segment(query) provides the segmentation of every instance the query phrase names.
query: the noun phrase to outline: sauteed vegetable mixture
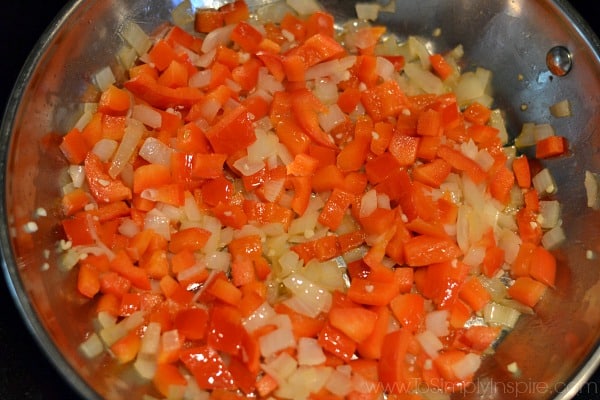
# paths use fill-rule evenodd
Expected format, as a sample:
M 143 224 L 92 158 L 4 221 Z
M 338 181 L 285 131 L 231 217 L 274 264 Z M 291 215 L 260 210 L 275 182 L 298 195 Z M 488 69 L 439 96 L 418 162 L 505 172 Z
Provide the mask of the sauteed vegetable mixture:
M 483 68 L 461 71 L 462 47 L 432 51 L 420 37 L 400 42 L 383 27 L 360 20 L 337 24 L 332 15 L 309 4 L 290 2 L 276 13 L 252 15 L 246 3 L 239 0 L 220 8 L 195 10 L 191 29 L 173 23 L 149 38 L 132 23 L 124 34 L 135 54 L 123 82 L 114 80 L 109 70 L 97 75 L 100 97 L 62 139 L 60 148 L 68 161 L 69 181 L 63 189 L 64 265 L 77 273 L 77 291 L 97 307 L 96 328 L 80 346 L 87 357 L 108 357 L 135 370 L 140 378 L 153 382 L 158 399 L 246 398 L 329 399 L 419 398 L 428 389 L 449 393 L 467 388 L 486 355 L 523 313 L 530 313 L 555 281 L 556 261 L 550 250 L 561 242 L 560 205 L 550 197 L 556 188 L 550 173 L 539 160 L 564 154 L 569 144 L 548 125 L 526 124 L 516 143 L 521 146 L 535 146 L 536 159 L 528 158 L 509 145 L 501 111 L 494 109 L 490 89 L 491 72 Z

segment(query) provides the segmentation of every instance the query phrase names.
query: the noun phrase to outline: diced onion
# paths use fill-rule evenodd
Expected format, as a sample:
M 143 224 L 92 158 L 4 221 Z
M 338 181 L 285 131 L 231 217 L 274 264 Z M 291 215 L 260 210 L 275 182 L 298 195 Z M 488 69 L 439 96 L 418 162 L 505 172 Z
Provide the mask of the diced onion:
M 515 145 L 517 148 L 521 148 L 535 145 L 535 137 L 534 133 L 536 124 L 529 122 L 523 124 L 521 130 L 519 134 L 515 139 Z
M 111 158 L 118 147 L 119 143 L 115 140 L 103 138 L 97 142 L 92 149 L 92 152 L 103 162 L 108 162 Z
M 287 352 L 282 352 L 267 363 L 261 365 L 264 371 L 275 378 L 279 383 L 283 382 L 291 375 L 295 372 L 298 366 L 296 359 Z
M 293 296 L 285 301 L 286 304 L 296 311 L 313 318 L 317 316 L 322 312 L 327 312 L 331 306 L 332 302 L 332 297 L 331 293 L 315 283 L 308 280 L 301 275 L 296 273 L 289 276 L 283 280 L 283 284 L 292 292 Z
M 116 79 L 113 73 L 111 68 L 107 66 L 103 68 L 94 75 L 94 81 L 99 90 L 103 92 L 103 91 L 107 90 L 110 86 L 116 82 Z
M 320 346 L 316 338 L 302 337 L 298 340 L 297 351 L 298 365 L 307 365 L 311 366 L 323 364 L 326 360 L 326 357 L 321 346 Z
M 125 23 L 121 30 L 121 35 L 126 42 L 134 49 L 138 55 L 143 55 L 149 50 L 152 45 L 152 41 L 139 25 L 132 21 L 128 19 Z
M 325 113 L 320 113 L 318 116 L 319 123 L 322 129 L 326 132 L 330 132 L 336 127 L 343 123 L 346 119 L 346 115 L 344 113 L 337 104 L 332 104 Z
M 549 229 L 555 227 L 559 223 L 561 212 L 561 208 L 560 203 L 556 200 L 541 200 L 539 203 L 540 213 L 538 219 L 538 221 L 543 229 Z
M 542 124 L 537 124 L 534 126 L 534 130 L 533 132 L 536 143 L 537 142 L 544 139 L 555 135 L 555 133 L 554 128 L 549 124 L 546 123 Z
M 193 74 L 188 80 L 188 85 L 191 87 L 203 88 L 209 85 L 212 79 L 212 70 L 208 69 L 204 69 L 206 70 L 201 70 Z
M 268 302 L 265 302 L 260 306 L 250 315 L 243 319 L 242 323 L 245 329 L 250 333 L 270 323 L 270 320 L 277 314 L 273 308 Z
M 471 375 L 477 371 L 481 364 L 481 356 L 477 354 L 472 353 L 468 353 L 461 359 L 452 365 L 452 370 L 458 379 L 462 379 L 466 378 Z
M 568 99 L 565 99 L 553 104 L 549 107 L 549 109 L 553 117 L 560 118 L 567 117 L 571 116 L 571 107 L 570 103 Z
M 375 189 L 371 189 L 365 193 L 361 198 L 359 214 L 361 218 L 367 217 L 373 213 L 377 208 L 377 193 Z
M 409 78 L 413 82 L 426 93 L 437 94 L 442 94 L 444 91 L 444 85 L 441 79 L 428 70 L 423 69 L 421 66 L 414 62 L 412 63 L 407 63 L 404 67 L 404 71 Z
M 356 14 L 358 19 L 373 21 L 375 21 L 378 17 L 379 12 L 381 7 L 378 3 L 356 3 L 355 8 Z
M 152 164 L 158 164 L 166 166 L 169 166 L 171 161 L 171 157 L 173 150 L 167 145 L 163 142 L 153 137 L 148 137 L 144 142 L 140 148 L 139 153 L 140 157 Z
M 131 116 L 132 118 L 141 122 L 145 125 L 151 128 L 156 129 L 161 127 L 162 123 L 162 115 L 158 111 L 147 105 L 143 104 L 138 104 L 133 107 Z
M 553 249 L 557 247 L 563 243 L 566 239 L 566 235 L 564 231 L 560 225 L 558 225 L 544 233 L 542 237 L 541 242 L 544 247 L 548 249 Z
M 149 210 L 144 219 L 144 229 L 151 229 L 168 240 L 170 240 L 170 221 L 168 217 L 157 209 Z
M 557 187 L 553 177 L 548 169 L 549 168 L 544 168 L 534 176 L 533 175 L 532 182 L 534 187 L 541 197 L 550 194 L 555 193 Z
M 137 145 L 145 131 L 143 125 L 138 121 L 134 119 L 129 119 L 121 142 L 113 158 L 110 166 L 108 172 L 112 178 L 116 178 L 121 172 L 135 151 Z
M 131 238 L 137 234 L 140 230 L 138 224 L 135 222 L 130 218 L 124 218 L 118 228 L 118 232 L 123 235 L 127 237 Z
M 500 304 L 493 302 L 489 302 L 484 306 L 483 313 L 484 318 L 485 322 L 489 324 L 499 326 L 497 325 L 504 326 L 510 328 L 514 327 L 521 314 L 520 312 L 513 308 Z
M 437 358 L 439 351 L 443 349 L 443 344 L 434 333 L 428 330 L 425 330 L 415 336 L 422 348 L 429 357 L 433 358 Z
M 202 44 L 201 51 L 204 53 L 208 53 L 215 49 L 220 45 L 226 45 L 230 40 L 231 34 L 237 24 L 230 24 L 222 27 L 217 28 L 208 33 L 205 38 Z
M 584 185 L 586 193 L 587 206 L 595 210 L 600 209 L 600 196 L 599 194 L 600 178 L 597 174 L 587 170 L 585 170 Z
M 68 169 L 68 172 L 72 182 L 74 188 L 78 188 L 82 187 L 85 181 L 85 174 L 83 166 L 79 165 L 70 165 Z
M 352 389 L 351 378 L 348 374 L 341 372 L 336 368 L 331 374 L 325 385 L 325 388 L 335 395 L 343 397 L 350 393 Z
M 425 318 L 425 324 L 426 330 L 431 332 L 438 337 L 448 336 L 449 332 L 449 323 L 448 325 L 449 312 L 446 310 L 436 310 L 428 313 Z
M 96 333 L 92 333 L 85 341 L 81 343 L 79 347 L 79 351 L 86 357 L 90 359 L 95 357 L 101 354 L 104 350 L 104 346 L 100 338 Z
M 321 10 L 321 6 L 319 4 L 316 0 L 286 0 L 286 4 L 297 12 L 301 16 L 305 16 Z

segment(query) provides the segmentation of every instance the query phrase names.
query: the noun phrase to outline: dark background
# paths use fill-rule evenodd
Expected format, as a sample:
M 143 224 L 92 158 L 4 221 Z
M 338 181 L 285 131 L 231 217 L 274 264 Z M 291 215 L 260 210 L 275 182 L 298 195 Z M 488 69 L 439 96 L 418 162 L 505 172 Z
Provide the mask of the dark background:
M 77 399 L 77 395 L 66 383 L 62 377 L 47 360 L 27 329 L 8 292 L 3 276 L 0 280 L 0 352 L 0 400 L 58 400 Z M 63 0 L 12 0 L 3 2 L 0 17 L 0 82 L 1 86 L 0 97 L 0 111 L 3 111 L 14 82 L 27 56 L 37 40 L 59 11 L 67 2 Z M 593 11 L 597 5 L 594 0 L 573 0 L 572 3 L 595 31 L 600 33 L 600 16 Z M 600 398 L 600 372 L 597 372 L 575 400 L 588 400 Z

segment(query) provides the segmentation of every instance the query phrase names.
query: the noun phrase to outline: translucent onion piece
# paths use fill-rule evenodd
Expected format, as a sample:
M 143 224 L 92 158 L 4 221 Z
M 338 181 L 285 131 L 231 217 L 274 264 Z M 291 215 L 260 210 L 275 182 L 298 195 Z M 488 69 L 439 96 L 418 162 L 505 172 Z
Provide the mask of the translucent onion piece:
M 286 0 L 286 4 L 297 12 L 301 16 L 305 16 L 321 10 L 321 6 L 319 4 L 316 0 Z
M 379 12 L 381 7 L 378 3 L 356 3 L 355 8 L 356 14 L 358 19 L 373 21 L 375 21 L 378 17 Z
M 104 350 L 104 346 L 100 338 L 96 333 L 92 333 L 85 341 L 81 343 L 79 347 L 79 351 L 86 357 L 90 359 L 95 357 L 101 354 Z
M 452 370 L 458 379 L 463 379 L 471 375 L 477 371 L 481 364 L 481 356 L 477 354 L 471 353 L 467 353 L 465 357 L 460 360 L 452 365 Z
M 230 41 L 230 37 L 232 32 L 236 25 L 237 24 L 231 24 L 215 29 L 207 34 L 202 44 L 201 50 L 204 54 L 216 49 L 220 45 L 226 45 Z
M 587 206 L 593 209 L 600 209 L 600 198 L 599 194 L 600 178 L 597 174 L 587 170 L 585 172 L 584 185 L 586 193 Z
M 115 178 L 119 175 L 134 153 L 136 147 L 145 131 L 142 123 L 134 119 L 128 119 L 123 138 L 113 158 L 110 166 L 108 172 L 111 177 Z
M 442 94 L 444 91 L 444 85 L 441 79 L 428 70 L 423 69 L 421 66 L 416 63 L 407 63 L 404 68 L 404 71 L 409 78 L 415 84 L 426 93 L 437 94 Z
M 173 151 L 170 147 L 163 142 L 153 137 L 148 137 L 144 142 L 140 148 L 139 153 L 140 157 L 152 164 L 158 164 L 168 166 L 170 166 L 172 153 Z
M 557 186 L 555 182 L 553 177 L 548 169 L 549 168 L 544 168 L 534 176 L 533 175 L 532 182 L 534 187 L 537 191 L 541 197 L 542 197 L 548 194 L 552 194 L 556 192 Z
M 560 246 L 566 239 L 566 235 L 564 231 L 560 225 L 558 225 L 543 234 L 541 242 L 544 247 L 548 249 L 554 249 Z
M 93 79 L 96 85 L 100 91 L 104 91 L 108 89 L 108 88 L 117 81 L 110 67 L 107 66 L 103 68 L 94 75 Z
M 313 338 L 306 337 L 302 337 L 298 340 L 297 351 L 297 357 L 299 365 L 307 365 L 311 366 L 323 364 L 326 360 L 326 357 L 322 348 L 319 344 L 317 339 Z
M 133 108 L 131 114 L 131 118 L 135 119 L 139 121 L 143 124 L 153 129 L 158 129 L 162 124 L 162 115 L 157 111 L 153 108 L 145 104 L 136 104 Z
M 432 358 L 436 358 L 438 356 L 438 352 L 444 348 L 443 344 L 434 333 L 428 330 L 425 330 L 415 336 L 417 340 L 427 355 L 428 355 Z
M 145 54 L 149 50 L 152 45 L 152 42 L 148 35 L 146 34 L 140 26 L 131 20 L 126 20 L 126 21 L 120 32 L 123 38 L 136 52 L 139 55 Z
M 552 115 L 553 116 L 557 118 L 569 117 L 572 115 L 571 110 L 571 105 L 568 99 L 565 99 L 553 104 L 549 107 L 549 109 Z
M 92 149 L 92 152 L 99 157 L 102 162 L 108 162 L 111 158 L 118 147 L 119 143 L 115 140 L 103 138 L 96 143 Z
M 292 292 L 293 296 L 284 302 L 289 306 L 298 312 L 313 318 L 317 316 L 322 312 L 326 312 L 330 309 L 332 302 L 332 297 L 330 293 L 319 285 L 310 281 L 301 275 L 296 273 L 291 275 L 283 280 L 283 284 Z
M 439 337 L 447 336 L 449 333 L 448 323 L 449 313 L 447 310 L 437 310 L 429 312 L 426 316 L 425 321 L 426 330 L 430 331 L 435 335 Z
M 291 328 L 278 328 L 259 337 L 259 346 L 261 353 L 264 357 L 268 357 L 284 349 L 296 347 L 296 341 L 293 332 Z

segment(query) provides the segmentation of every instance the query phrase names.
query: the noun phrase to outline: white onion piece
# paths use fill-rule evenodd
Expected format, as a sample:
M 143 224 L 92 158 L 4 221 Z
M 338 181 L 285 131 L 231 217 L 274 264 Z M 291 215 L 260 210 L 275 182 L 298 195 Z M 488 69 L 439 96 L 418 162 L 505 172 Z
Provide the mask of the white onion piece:
M 279 143 L 279 139 L 275 134 L 269 133 L 264 132 L 257 129 L 255 130 L 256 140 L 251 144 L 247 148 L 247 158 L 250 163 L 257 163 L 262 162 L 271 156 L 277 154 L 277 143 Z
M 285 301 L 286 304 L 296 311 L 313 318 L 317 316 L 322 312 L 326 312 L 330 309 L 332 302 L 332 297 L 330 293 L 319 285 L 303 277 L 301 274 L 296 273 L 289 276 L 283 280 L 283 284 L 292 292 L 293 296 Z
M 113 73 L 111 68 L 107 66 L 103 68 L 94 75 L 93 78 L 94 81 L 99 90 L 103 92 L 107 90 L 110 86 L 116 82 L 116 79 Z
M 503 229 L 498 236 L 498 245 L 504 252 L 505 261 L 510 264 L 514 261 L 518 253 L 520 245 L 522 241 L 519 236 L 516 232 L 509 229 Z
M 421 66 L 416 63 L 407 63 L 404 67 L 404 71 L 409 78 L 413 82 L 426 93 L 437 94 L 442 94 L 444 91 L 444 85 L 441 79 L 428 70 L 423 69 Z
M 139 153 L 140 157 L 152 164 L 158 164 L 166 166 L 170 166 L 172 153 L 173 151 L 170 147 L 161 141 L 153 137 L 148 137 L 144 142 L 140 148 Z
M 429 58 L 430 54 L 425 44 L 418 38 L 414 36 L 409 36 L 407 43 L 410 54 L 411 55 L 418 58 L 420 63 L 420 69 L 424 71 L 429 70 L 431 65 Z
M 202 88 L 207 86 L 210 84 L 212 77 L 212 70 L 208 69 L 204 69 L 206 70 L 201 70 L 192 75 L 188 80 L 188 86 L 193 87 Z
M 280 384 L 284 382 L 288 377 L 294 373 L 298 366 L 296 359 L 292 356 L 286 352 L 282 352 L 271 360 L 265 364 L 260 365 L 264 371 L 275 378 Z
M 546 123 L 542 124 L 537 124 L 534 126 L 534 130 L 533 132 L 536 143 L 537 142 L 552 136 L 555 136 L 555 132 L 553 127 L 549 124 Z
M 122 28 L 120 33 L 123 38 L 131 47 L 135 49 L 136 53 L 139 55 L 145 54 L 149 50 L 152 45 L 152 42 L 150 38 L 143 30 L 140 26 L 128 18 Z
M 325 105 L 336 105 L 338 97 L 338 89 L 337 84 L 329 79 L 320 79 L 315 81 L 315 86 L 313 92 L 318 99 Z
M 463 258 L 464 263 L 471 267 L 476 267 L 482 264 L 486 251 L 485 247 L 477 246 L 471 246 Z
M 376 72 L 382 79 L 387 80 L 392 79 L 393 74 L 395 70 L 393 63 L 387 59 L 383 57 L 376 57 Z
M 257 85 L 257 89 L 262 90 L 272 95 L 277 92 L 284 91 L 285 89 L 282 83 L 277 80 L 272 74 L 270 74 L 266 68 L 260 68 L 259 71 Z
M 311 366 L 318 365 L 325 363 L 326 357 L 321 346 L 320 346 L 316 338 L 301 337 L 298 341 L 297 352 L 297 356 L 299 365 L 307 365 Z
M 519 134 L 515 139 L 515 147 L 520 148 L 531 146 L 535 144 L 535 135 L 534 137 L 535 123 L 527 122 L 522 125 L 521 130 Z
M 534 187 L 540 196 L 541 197 L 546 195 L 555 193 L 557 187 L 553 177 L 548 169 L 549 168 L 544 168 L 534 176 L 533 175 L 532 182 Z
M 566 239 L 566 235 L 564 231 L 560 225 L 558 225 L 543 234 L 541 241 L 542 246 L 548 249 L 553 249 L 559 247 Z
M 375 21 L 378 17 L 379 11 L 381 7 L 378 3 L 355 3 L 355 11 L 358 19 L 364 20 Z
M 428 355 L 433 359 L 437 358 L 439 351 L 443 349 L 443 344 L 434 333 L 428 330 L 426 330 L 416 335 L 416 338 L 419 343 L 424 351 Z
M 248 176 L 252 175 L 256 173 L 266 167 L 264 161 L 250 161 L 247 156 L 243 156 L 238 159 L 233 163 L 233 167 L 243 175 Z
M 250 333 L 270 323 L 270 320 L 277 314 L 273 308 L 268 302 L 265 302 L 260 306 L 250 315 L 242 320 L 242 323 L 245 329 Z
M 258 341 L 261 353 L 264 357 L 268 357 L 278 352 L 288 348 L 296 346 L 296 341 L 293 332 L 291 328 L 278 328 L 264 335 L 260 336 Z
M 344 112 L 340 108 L 337 104 L 333 104 L 329 106 L 327 111 L 318 115 L 318 119 L 320 127 L 326 132 L 330 132 L 336 127 L 341 124 L 346 120 L 346 116 Z
M 350 393 L 352 389 L 352 385 L 351 378 L 347 373 L 341 372 L 337 369 L 334 369 L 331 374 L 325 385 L 325 388 L 334 394 L 338 396 L 343 397 Z
M 357 56 L 348 56 L 341 58 L 319 63 L 307 69 L 305 73 L 305 80 L 314 80 L 324 78 L 329 78 L 340 77 L 354 65 L 357 59 Z
M 389 196 L 385 193 L 378 193 L 377 196 L 377 207 L 380 208 L 388 210 L 392 209 L 391 208 L 391 200 Z
M 85 174 L 84 167 L 81 165 L 70 165 L 68 169 L 68 172 L 72 182 L 74 188 L 81 188 L 85 181 Z
M 110 346 L 120 339 L 127 335 L 131 330 L 136 328 L 141 325 L 144 321 L 144 315 L 142 311 L 137 311 L 126 317 L 118 323 L 114 325 L 106 327 L 100 330 L 99 335 L 102 340 L 106 346 Z
M 281 195 L 284 189 L 286 180 L 284 177 L 280 179 L 276 179 L 267 181 L 263 185 L 263 194 L 266 200 L 270 202 L 276 202 Z
M 568 117 L 572 115 L 571 112 L 571 107 L 570 103 L 568 99 L 565 99 L 553 104 L 549 107 L 551 114 L 551 115 L 557 118 L 559 118 Z
M 213 251 L 205 254 L 204 261 L 207 266 L 212 270 L 227 272 L 229 271 L 231 262 L 231 254 L 225 251 Z
M 586 193 L 586 200 L 587 206 L 595 210 L 600 208 L 600 197 L 599 193 L 600 181 L 600 177 L 599 175 L 588 170 L 585 170 L 584 185 Z
M 123 235 L 127 237 L 131 238 L 141 231 L 140 230 L 140 229 L 137 223 L 136 223 L 130 218 L 124 218 L 118 228 L 118 232 Z
M 170 240 L 170 221 L 168 217 L 164 214 L 155 208 L 147 213 L 144 219 L 144 229 L 152 229 L 158 234 L 164 237 L 165 239 Z
M 540 213 L 538 217 L 538 221 L 543 229 L 549 229 L 555 227 L 559 223 L 561 214 L 561 208 L 560 203 L 556 200 L 541 200 L 539 203 Z
M 132 118 L 141 122 L 147 126 L 154 129 L 160 128 L 162 124 L 162 115 L 158 111 L 151 107 L 147 105 L 143 104 L 138 104 L 133 107 L 131 116 Z
M 198 56 L 195 60 L 195 65 L 202 68 L 208 68 L 213 62 L 215 58 L 216 54 L 216 48 Z
M 448 310 L 436 310 L 428 313 L 425 318 L 425 322 L 426 330 L 430 331 L 435 335 L 439 337 L 447 336 L 449 333 L 448 322 L 449 314 Z
M 509 328 L 513 328 L 515 325 L 521 314 L 520 312 L 513 308 L 500 304 L 493 302 L 488 302 L 484 307 L 483 312 L 483 316 L 486 323 L 497 326 L 499 325 L 508 327 Z
M 452 370 L 458 379 L 464 379 L 471 375 L 477 371 L 481 364 L 481 356 L 473 353 L 468 353 L 463 358 L 452 365 Z
M 457 97 L 457 101 L 460 107 L 468 104 L 474 100 L 483 96 L 485 92 L 485 88 L 483 85 L 481 80 L 472 72 L 464 72 L 460 77 L 454 90 Z
M 321 10 L 321 6 L 319 4 L 316 0 L 286 0 L 286 4 L 294 10 L 301 16 L 309 15 Z
M 215 29 L 208 33 L 204 39 L 201 49 L 202 53 L 207 53 L 211 51 L 216 49 L 220 45 L 226 45 L 230 40 L 231 34 L 237 24 L 230 24 L 225 26 Z
M 103 138 L 96 143 L 92 149 L 92 151 L 104 163 L 109 161 L 118 147 L 118 142 L 114 140 L 110 139 Z
M 367 217 L 373 213 L 377 208 L 377 193 L 375 189 L 371 189 L 362 195 L 361 200 L 359 214 L 361 218 Z
M 138 143 L 143 135 L 145 130 L 141 122 L 134 119 L 128 119 L 124 134 L 110 165 L 108 172 L 112 178 L 116 178 L 121 172 L 129 161 L 135 150 Z
M 104 346 L 101 339 L 96 333 L 92 333 L 85 341 L 80 344 L 79 350 L 86 358 L 90 359 L 102 354 L 104 350 Z

